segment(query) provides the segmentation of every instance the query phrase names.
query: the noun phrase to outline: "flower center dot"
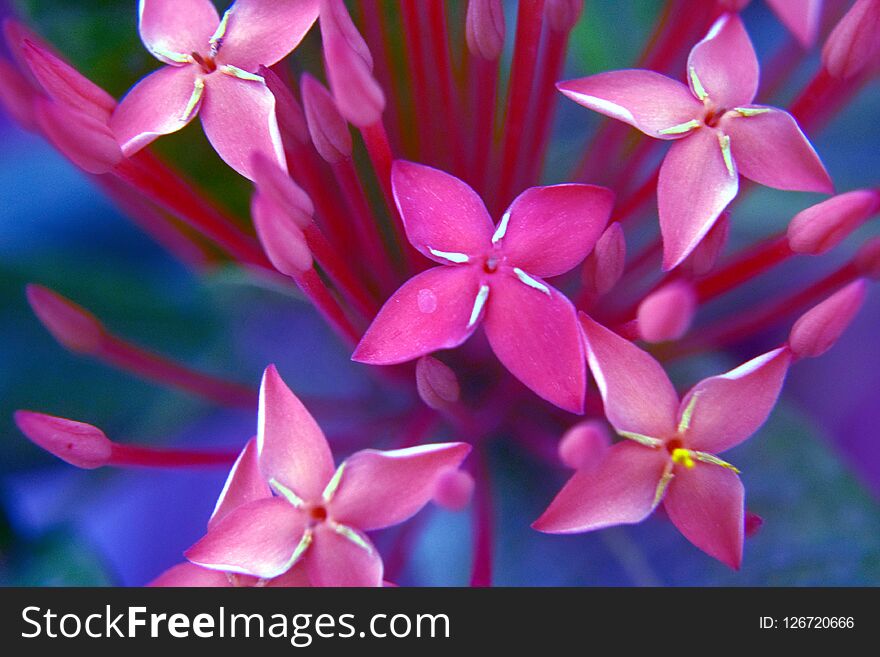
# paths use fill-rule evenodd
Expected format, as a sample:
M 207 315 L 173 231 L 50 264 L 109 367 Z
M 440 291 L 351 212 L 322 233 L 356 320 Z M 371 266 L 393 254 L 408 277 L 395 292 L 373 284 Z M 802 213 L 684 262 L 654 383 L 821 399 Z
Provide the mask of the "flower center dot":
M 207 73 L 211 73 L 215 71 L 217 67 L 215 60 L 212 56 L 204 57 L 196 52 L 192 52 L 190 55 L 195 62 Z
M 327 511 L 323 506 L 316 506 L 311 509 L 310 514 L 311 519 L 316 522 L 322 522 L 326 520 L 328 516 Z
M 484 263 L 483 268 L 486 273 L 493 273 L 497 271 L 498 267 L 498 259 L 494 256 L 486 259 Z

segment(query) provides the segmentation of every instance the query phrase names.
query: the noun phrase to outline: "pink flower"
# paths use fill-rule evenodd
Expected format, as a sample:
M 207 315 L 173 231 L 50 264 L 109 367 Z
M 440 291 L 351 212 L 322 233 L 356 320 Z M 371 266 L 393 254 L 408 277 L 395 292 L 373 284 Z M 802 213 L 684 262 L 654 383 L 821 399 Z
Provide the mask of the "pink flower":
M 735 467 L 715 456 L 743 442 L 763 424 L 776 402 L 792 358 L 787 348 L 772 350 L 724 374 L 702 380 L 679 402 L 678 395 L 659 363 L 636 346 L 582 315 L 590 366 L 601 392 L 607 417 L 620 435 L 629 439 L 611 447 L 598 467 L 576 472 L 533 526 L 538 530 L 553 533 L 583 532 L 619 524 L 638 523 L 647 517 L 662 500 L 672 523 L 697 547 L 731 567 L 740 568 L 744 526 L 744 490 Z
M 220 19 L 210 0 L 141 0 L 139 6 L 139 29 L 142 40 L 153 55 L 168 65 L 149 75 L 132 88 L 113 114 L 111 124 L 125 155 L 130 156 L 160 136 L 179 131 L 199 113 L 207 137 L 221 158 L 242 175 L 252 179 L 251 158 L 256 151 L 273 156 L 282 167 L 286 165 L 275 112 L 275 99 L 262 76 L 256 74 L 260 66 L 270 66 L 284 57 L 296 47 L 318 17 L 318 0 L 237 0 Z
M 542 279 L 563 274 L 578 265 L 593 248 L 608 221 L 614 197 L 608 189 L 589 185 L 568 184 L 528 189 L 516 198 L 495 227 L 479 196 L 460 179 L 430 167 L 396 160 L 392 173 L 393 193 L 411 244 L 425 256 L 441 264 L 410 279 L 386 302 L 351 357 L 356 361 L 372 364 L 398 364 L 441 349 L 455 348 L 469 338 L 482 319 L 492 350 L 509 371 L 538 395 L 568 411 L 582 413 L 586 381 L 583 348 L 574 305 L 562 294 Z
M 738 191 L 738 174 L 764 185 L 784 190 L 833 192 L 832 183 L 818 156 L 790 114 L 777 108 L 752 104 L 758 87 L 759 65 L 750 40 L 739 17 L 729 13 L 718 20 L 703 39 L 689 53 L 687 75 L 689 86 L 649 70 L 625 70 L 608 72 L 557 84 L 561 92 L 581 105 L 630 124 L 651 137 L 674 141 L 659 171 L 658 190 L 659 217 L 664 246 L 664 270 L 678 266 L 702 240 Z
M 211 519 L 207 535 L 185 553 L 190 562 L 205 568 L 269 579 L 279 577 L 301 562 L 312 586 L 380 586 L 384 567 L 380 555 L 363 532 L 399 524 L 420 510 L 433 497 L 438 477 L 462 462 L 471 449 L 464 443 L 444 443 L 391 451 L 362 450 L 351 456 L 336 469 L 325 436 L 305 407 L 284 383 L 272 365 L 264 373 L 260 394 L 256 457 L 249 459 L 243 454 L 232 471 Z

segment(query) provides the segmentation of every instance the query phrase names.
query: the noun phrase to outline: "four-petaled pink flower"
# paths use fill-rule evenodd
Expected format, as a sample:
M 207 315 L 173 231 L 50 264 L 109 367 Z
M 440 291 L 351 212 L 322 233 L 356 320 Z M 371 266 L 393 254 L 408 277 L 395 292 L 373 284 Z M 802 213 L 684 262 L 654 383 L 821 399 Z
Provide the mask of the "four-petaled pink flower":
M 252 179 L 251 163 L 254 152 L 262 152 L 274 158 L 284 167 L 285 159 L 275 113 L 275 99 L 261 76 L 256 74 L 260 66 L 270 66 L 284 57 L 297 46 L 317 18 L 319 0 L 237 0 L 220 19 L 210 0 L 139 0 L 139 29 L 142 40 L 153 55 L 169 65 L 150 74 L 133 87 L 116 109 L 111 119 L 111 126 L 125 155 L 133 154 L 160 136 L 180 130 L 199 113 L 207 137 L 221 158 L 240 174 Z
M 549 533 L 574 533 L 639 522 L 646 518 L 662 500 L 669 517 L 682 534 L 697 547 L 731 567 L 740 568 L 744 527 L 744 490 L 735 468 L 716 456 L 744 441 L 763 424 L 776 402 L 791 360 L 789 349 L 783 347 L 763 354 L 724 374 L 702 380 L 681 400 L 659 363 L 636 346 L 582 314 L 589 363 L 603 399 L 606 416 L 619 434 L 628 439 L 609 448 L 600 464 L 580 470 L 567 483 L 533 527 Z
M 395 161 L 392 172 L 393 193 L 410 242 L 420 253 L 444 266 L 431 268 L 408 281 L 386 302 L 351 357 L 356 361 L 372 364 L 395 364 L 464 343 L 482 320 L 492 350 L 509 371 L 539 396 L 571 412 L 583 413 L 586 378 L 583 346 L 574 306 L 565 296 L 542 280 L 568 272 L 588 255 L 608 222 L 614 195 L 607 189 L 590 185 L 570 184 L 530 188 L 516 198 L 495 227 L 481 198 L 460 179 L 433 168 L 404 161 Z
M 280 577 L 296 565 L 291 577 L 299 578 L 301 567 L 313 586 L 381 586 L 384 567 L 380 555 L 363 532 L 398 524 L 416 513 L 432 498 L 438 478 L 450 468 L 458 467 L 471 449 L 464 443 L 443 443 L 390 451 L 364 450 L 353 454 L 336 469 L 324 434 L 297 397 L 286 386 L 272 365 L 264 373 L 260 394 L 256 451 L 261 477 L 255 476 L 251 462 L 248 474 L 241 471 L 250 464 L 242 457 L 232 471 L 212 517 L 207 535 L 185 553 L 190 562 L 206 568 L 265 579 Z
M 664 269 L 672 269 L 682 262 L 703 238 L 738 191 L 738 173 L 765 186 L 794 191 L 833 192 L 832 183 L 819 158 L 791 115 L 780 109 L 752 104 L 758 87 L 759 65 L 751 42 L 738 15 L 725 14 L 715 23 L 705 38 L 691 49 L 687 66 L 688 86 L 648 69 L 612 71 L 557 84 L 559 91 L 584 106 L 627 123 L 652 137 L 676 141 L 669 150 L 660 169 L 658 183 L 659 216 L 664 248 Z

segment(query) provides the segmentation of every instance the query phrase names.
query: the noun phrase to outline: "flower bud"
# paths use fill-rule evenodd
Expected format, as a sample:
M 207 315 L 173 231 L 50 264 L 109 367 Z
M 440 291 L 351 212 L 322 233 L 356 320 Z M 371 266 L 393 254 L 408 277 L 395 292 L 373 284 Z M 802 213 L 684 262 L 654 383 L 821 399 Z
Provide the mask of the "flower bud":
M 856 266 L 863 275 L 875 280 L 880 280 L 880 237 L 875 237 L 864 244 L 857 253 L 854 260 Z
M 746 511 L 744 521 L 744 533 L 746 538 L 750 538 L 756 535 L 764 523 L 764 521 L 762 517 L 750 511 Z
M 70 464 L 85 469 L 93 469 L 106 465 L 111 457 L 113 444 L 100 429 L 88 424 L 35 412 L 20 410 L 15 412 L 14 419 L 17 426 L 32 442 Z
M 0 104 L 13 119 L 25 130 L 34 131 L 37 126 L 34 115 L 34 105 L 36 98 L 36 93 L 27 79 L 20 73 L 18 69 L 5 59 L 0 59 Z
M 800 358 L 818 357 L 831 348 L 847 328 L 863 304 L 867 290 L 867 280 L 858 279 L 835 293 L 808 311 L 797 320 L 790 331 L 789 346 L 794 355 Z
M 114 135 L 106 121 L 84 112 L 43 98 L 38 98 L 34 105 L 35 115 L 39 126 L 49 141 L 65 156 L 78 167 L 91 174 L 104 174 L 109 172 L 123 160 L 123 153 Z
M 668 284 L 649 294 L 639 305 L 637 316 L 640 337 L 645 341 L 654 343 L 675 340 L 683 336 L 691 324 L 697 305 L 696 294 L 691 283 L 680 280 Z
M 468 505 L 472 497 L 475 486 L 474 478 L 467 472 L 456 468 L 448 468 L 438 475 L 432 500 L 439 506 L 448 510 L 455 511 L 461 510 Z
M 292 219 L 278 211 L 267 197 L 259 192 L 253 196 L 251 206 L 252 218 L 260 241 L 267 256 L 277 270 L 290 277 L 297 277 L 312 267 L 313 263 L 312 256 L 302 231 Z
M 275 160 L 258 151 L 254 156 L 252 164 L 257 188 L 266 201 L 272 204 L 278 212 L 293 221 L 300 229 L 304 229 L 311 225 L 314 206 L 308 194 L 303 190 L 290 178 L 289 174 L 280 167 Z
M 582 271 L 582 280 L 587 289 L 598 295 L 602 295 L 611 290 L 620 278 L 624 270 L 626 254 L 626 245 L 623 231 L 619 223 L 615 222 L 609 225 L 600 237 L 592 251 L 585 261 Z
M 880 0 L 857 0 L 832 31 L 822 50 L 822 61 L 825 69 L 833 78 L 846 79 L 859 74 L 868 64 L 875 63 L 880 50 Z
M 563 436 L 558 445 L 558 453 L 560 461 L 567 467 L 578 470 L 598 463 L 611 443 L 607 430 L 602 423 L 595 421 L 585 421 L 577 424 L 570 428 Z
M 303 109 L 297 101 L 293 93 L 288 86 L 275 72 L 262 65 L 259 70 L 259 75 L 263 77 L 267 86 L 275 98 L 277 120 L 283 136 L 299 144 L 305 144 L 311 141 Z
M 729 212 L 724 212 L 692 252 L 684 264 L 694 276 L 699 277 L 703 276 L 710 272 L 714 267 L 727 242 L 730 228 Z
M 584 0 L 547 0 L 544 9 L 544 14 L 550 29 L 562 33 L 569 32 L 577 22 L 582 12 L 584 5 Z
M 416 362 L 416 381 L 418 393 L 426 405 L 436 410 L 441 409 L 457 402 L 460 396 L 460 388 L 455 374 L 451 368 L 435 358 L 428 356 L 423 356 Z
M 303 102 L 309 131 L 316 149 L 323 159 L 330 163 L 334 164 L 351 157 L 352 153 L 352 140 L 347 123 L 340 113 L 331 95 L 327 89 L 311 76 L 304 74 L 301 83 Z
M 818 255 L 826 252 L 838 244 L 863 223 L 880 209 L 880 194 L 874 190 L 857 190 L 837 195 L 810 207 L 798 213 L 789 224 L 787 235 L 790 248 L 796 253 L 812 255 Z
M 105 334 L 103 326 L 95 316 L 80 306 L 49 289 L 34 283 L 26 286 L 26 294 L 29 304 L 39 320 L 59 343 L 74 352 L 92 354 L 99 350 Z
M 505 21 L 503 8 L 501 0 L 470 0 L 467 8 L 466 21 L 466 39 L 468 47 L 471 53 L 491 62 L 499 58 L 503 49 L 505 34 Z

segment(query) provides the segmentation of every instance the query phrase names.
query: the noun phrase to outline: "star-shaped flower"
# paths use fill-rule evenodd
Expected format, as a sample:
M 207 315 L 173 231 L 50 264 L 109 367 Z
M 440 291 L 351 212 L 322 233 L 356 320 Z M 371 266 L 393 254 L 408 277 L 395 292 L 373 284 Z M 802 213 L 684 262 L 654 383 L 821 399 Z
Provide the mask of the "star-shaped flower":
M 112 116 L 111 125 L 125 155 L 131 155 L 161 136 L 180 130 L 199 113 L 207 137 L 221 158 L 242 175 L 252 179 L 251 158 L 256 151 L 275 157 L 281 166 L 286 165 L 275 113 L 275 100 L 262 77 L 256 74 L 260 66 L 270 66 L 284 57 L 296 47 L 317 18 L 319 0 L 237 0 L 220 19 L 210 0 L 139 0 L 139 31 L 144 44 L 156 58 L 168 65 L 148 75 L 129 91 Z
M 185 556 L 197 566 L 270 580 L 289 572 L 294 565 L 303 568 L 312 586 L 381 586 L 384 566 L 378 552 L 363 532 L 398 524 L 418 512 L 433 496 L 438 478 L 451 468 L 458 467 L 471 449 L 464 443 L 443 443 L 390 451 L 364 450 L 353 454 L 336 469 L 324 434 L 297 397 L 284 384 L 273 365 L 264 372 L 260 393 L 256 458 L 246 458 L 247 449 L 232 471 L 211 519 L 207 535 L 188 550 Z
M 791 115 L 777 108 L 752 104 L 758 87 L 759 65 L 751 42 L 739 17 L 728 13 L 720 18 L 689 54 L 687 69 L 688 86 L 653 71 L 635 69 L 607 72 L 558 84 L 559 91 L 584 106 L 627 123 L 653 138 L 675 140 L 661 166 L 658 183 L 659 217 L 664 246 L 664 269 L 672 269 L 682 262 L 704 237 L 737 193 L 739 174 L 766 186 L 792 191 L 833 192 L 832 183 L 819 158 Z
M 674 525 L 697 547 L 731 567 L 740 568 L 744 527 L 744 490 L 735 467 L 716 456 L 749 438 L 764 422 L 774 406 L 792 358 L 788 349 L 780 348 L 757 357 L 724 374 L 700 380 L 681 401 L 660 364 L 635 345 L 582 315 L 589 362 L 604 402 L 606 416 L 620 435 L 628 439 L 611 447 L 599 465 L 579 471 L 567 483 L 533 527 L 549 533 L 574 533 L 643 521 L 661 501 Z
M 425 256 L 441 264 L 410 279 L 386 302 L 351 357 L 358 362 L 383 365 L 405 362 L 440 349 L 454 348 L 466 341 L 482 321 L 493 352 L 514 376 L 543 398 L 571 412 L 580 413 L 583 409 L 586 380 L 583 347 L 574 306 L 565 296 L 542 279 L 569 272 L 589 254 L 607 223 L 613 203 L 613 193 L 602 187 L 574 184 L 530 188 L 517 197 L 495 227 L 482 200 L 466 183 L 437 169 L 398 160 L 392 168 L 393 193 L 411 244 Z

